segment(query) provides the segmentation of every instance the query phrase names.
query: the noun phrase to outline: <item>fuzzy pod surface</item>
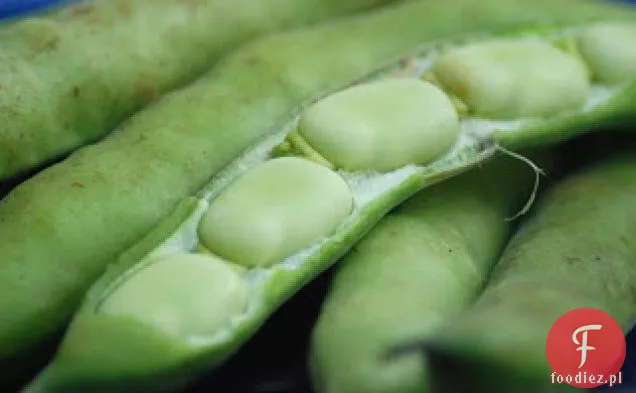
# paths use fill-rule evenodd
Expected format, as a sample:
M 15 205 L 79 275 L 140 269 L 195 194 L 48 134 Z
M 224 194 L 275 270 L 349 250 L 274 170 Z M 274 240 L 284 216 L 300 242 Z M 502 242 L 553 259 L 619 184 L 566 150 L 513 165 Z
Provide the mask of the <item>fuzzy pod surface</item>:
M 172 0 L 89 0 L 72 4 L 49 13 L 35 15 L 0 25 L 0 162 L 0 181 L 52 161 L 80 147 L 98 140 L 110 132 L 125 119 L 164 93 L 190 82 L 203 73 L 231 49 L 257 36 L 273 31 L 311 24 L 386 4 L 389 0 L 322 1 L 313 0 L 237 1 L 214 0 L 194 1 Z
M 433 370 L 439 370 L 434 385 L 437 391 L 463 391 L 475 389 L 497 392 L 527 392 L 553 387 L 550 376 L 553 372 L 546 358 L 546 340 L 551 327 L 561 315 L 576 308 L 597 308 L 611 315 L 627 333 L 636 314 L 634 284 L 636 280 L 636 206 L 633 202 L 636 189 L 636 158 L 631 154 L 605 159 L 571 175 L 554 186 L 542 196 L 535 211 L 520 228 L 506 248 L 500 261 L 495 268 L 482 295 L 465 313 L 448 322 L 430 342 Z M 450 377 L 461 369 L 463 373 Z

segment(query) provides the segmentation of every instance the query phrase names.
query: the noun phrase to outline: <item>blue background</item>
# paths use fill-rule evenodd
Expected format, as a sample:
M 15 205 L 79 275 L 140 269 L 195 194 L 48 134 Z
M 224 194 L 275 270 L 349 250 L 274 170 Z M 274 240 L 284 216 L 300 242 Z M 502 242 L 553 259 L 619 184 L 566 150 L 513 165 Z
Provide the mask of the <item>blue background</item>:
M 32 12 L 39 11 L 66 3 L 75 0 L 0 0 L 0 19 L 8 18 L 26 15 Z
M 9 18 L 26 15 L 32 12 L 43 10 L 72 1 L 78 1 L 76 0 L 0 0 L 0 19 Z M 636 4 L 636 0 L 604 0 L 607 1 L 617 1 L 627 3 Z

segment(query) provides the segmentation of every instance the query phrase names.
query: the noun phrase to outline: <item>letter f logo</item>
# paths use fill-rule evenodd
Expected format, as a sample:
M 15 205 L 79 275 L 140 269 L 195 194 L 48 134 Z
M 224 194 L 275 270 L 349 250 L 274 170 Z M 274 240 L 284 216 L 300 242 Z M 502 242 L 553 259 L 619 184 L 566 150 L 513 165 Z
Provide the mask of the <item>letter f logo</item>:
M 586 325 L 582 326 L 575 330 L 572 336 L 572 339 L 575 344 L 580 345 L 576 350 L 581 352 L 581 362 L 578 368 L 582 368 L 585 364 L 588 350 L 594 350 L 597 348 L 587 345 L 588 341 L 588 331 L 593 330 L 601 330 L 602 325 Z M 582 339 L 580 343 L 577 338 L 578 334 L 582 332 Z
M 626 341 L 622 327 L 612 316 L 601 310 L 592 308 L 579 308 L 567 312 L 557 319 L 548 333 L 546 341 L 546 356 L 552 370 L 555 374 L 556 383 L 560 383 L 558 376 L 563 377 L 563 382 L 578 388 L 592 388 L 600 386 L 606 383 L 608 377 L 618 375 L 624 362 L 626 354 Z M 604 374 L 605 378 L 597 379 L 598 374 Z M 594 375 L 593 382 L 584 376 L 590 376 Z M 565 376 L 573 376 L 571 383 Z

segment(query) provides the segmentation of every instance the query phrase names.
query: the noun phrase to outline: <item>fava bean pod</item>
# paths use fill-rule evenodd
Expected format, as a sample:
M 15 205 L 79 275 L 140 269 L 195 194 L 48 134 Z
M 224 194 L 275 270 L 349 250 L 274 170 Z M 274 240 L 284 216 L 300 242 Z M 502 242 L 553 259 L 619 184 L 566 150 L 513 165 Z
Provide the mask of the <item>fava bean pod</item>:
M 230 49 L 257 36 L 268 32 L 306 25 L 368 9 L 386 3 L 391 0 L 281 0 L 265 3 L 258 0 L 223 1 L 219 0 L 186 1 L 178 0 L 90 0 L 67 5 L 54 12 L 34 15 L 0 24 L 0 156 L 0 181 L 47 164 L 85 145 L 101 139 L 132 114 L 163 94 L 192 81 L 205 71 Z
M 587 63 L 608 61 L 608 56 L 628 60 L 620 50 L 581 52 L 578 48 L 591 36 L 602 41 L 602 26 L 622 31 L 613 41 L 614 48 L 631 46 L 636 36 L 631 23 L 603 17 L 600 5 L 593 22 L 538 27 L 431 43 L 346 86 L 340 86 L 315 99 L 234 160 L 194 196 L 184 199 L 174 213 L 123 256 L 91 289 L 69 328 L 56 359 L 26 391 L 34 392 L 104 390 L 133 391 L 141 386 L 151 389 L 177 385 L 221 363 L 244 343 L 278 306 L 309 281 L 337 260 L 390 210 L 421 189 L 465 171 L 493 156 L 499 145 L 512 148 L 553 143 L 586 132 L 598 126 L 636 117 L 636 75 L 627 75 L 620 82 L 608 80 Z M 173 290 L 175 298 L 194 299 L 185 308 L 176 301 L 159 302 Z M 425 2 L 400 10 L 431 9 L 435 4 Z M 189 282 L 183 278 L 197 275 L 209 278 Z M 209 311 L 204 318 L 195 311 L 206 305 Z M 580 4 L 581 15 L 592 9 Z M 405 22 L 396 18 L 390 21 L 401 26 Z M 181 267 L 183 275 L 169 274 Z M 159 286 L 166 279 L 171 285 Z M 573 19 L 577 12 L 568 9 Z M 440 10 L 448 10 L 448 2 Z
M 631 328 L 636 311 L 636 293 L 633 286 L 636 281 L 636 205 L 633 200 L 636 190 L 636 160 L 633 152 L 600 162 L 568 177 L 543 195 L 534 214 L 524 223 L 508 245 L 499 263 L 495 266 L 484 292 L 474 304 L 460 315 L 446 322 L 429 341 L 434 392 L 461 391 L 471 390 L 495 392 L 530 392 L 569 387 L 564 384 L 552 384 L 553 371 L 546 358 L 546 341 L 551 327 L 563 314 L 577 308 L 597 308 L 611 315 L 626 332 Z

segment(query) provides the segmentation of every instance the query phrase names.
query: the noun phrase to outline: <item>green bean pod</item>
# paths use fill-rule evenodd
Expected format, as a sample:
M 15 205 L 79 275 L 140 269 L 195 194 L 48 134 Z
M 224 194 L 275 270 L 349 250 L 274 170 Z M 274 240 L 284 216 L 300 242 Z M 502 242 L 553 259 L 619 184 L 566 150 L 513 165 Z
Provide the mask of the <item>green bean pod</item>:
M 610 89 L 597 85 L 606 95 L 587 97 L 587 104 L 550 117 L 501 122 L 463 114 L 459 101 L 447 93 L 448 87 L 427 82 L 437 57 L 466 43 L 506 38 L 525 40 L 528 34 L 536 39 L 536 23 L 543 22 L 539 37 L 548 46 L 568 31 L 575 36 L 593 21 L 633 21 L 635 15 L 622 7 L 575 1 L 569 4 L 485 1 L 478 4 L 467 0 L 443 1 L 427 0 L 320 27 L 266 38 L 240 50 L 195 84 L 168 95 L 129 120 L 120 130 L 97 144 L 82 149 L 16 188 L 0 205 L 0 285 L 13 295 L 0 298 L 0 312 L 7 323 L 0 324 L 0 357 L 8 365 L 18 364 L 15 356 L 29 357 L 29 350 L 65 326 L 87 288 L 122 251 L 137 243 L 92 290 L 83 309 L 90 310 L 107 282 L 148 261 L 153 250 L 171 246 L 169 239 L 182 239 L 175 251 L 209 253 L 242 271 L 281 271 L 281 258 L 287 253 L 313 251 L 300 270 L 272 275 L 264 304 L 221 342 L 195 348 L 205 361 L 194 361 L 191 345 L 177 345 L 185 359 L 155 357 L 156 363 L 130 365 L 122 372 L 132 380 L 147 380 L 151 375 L 200 369 L 204 364 L 217 364 L 234 351 L 293 292 L 339 257 L 385 213 L 419 189 L 466 170 L 492 155 L 501 129 L 516 135 L 532 134 L 535 144 L 552 130 L 564 139 L 633 114 L 632 79 Z M 267 214 L 258 214 L 260 232 L 271 240 L 245 250 L 247 254 L 268 251 L 269 258 L 257 261 L 235 255 L 250 226 L 239 219 L 228 234 L 213 225 L 198 229 L 206 207 L 239 176 L 274 157 L 299 156 L 326 167 L 343 177 L 352 194 L 346 196 L 334 189 L 331 202 L 354 200 L 352 212 L 330 233 L 344 209 L 342 204 L 332 210 L 309 196 L 290 194 L 296 210 L 288 211 L 267 203 Z M 327 210 L 318 228 L 288 221 L 295 213 L 312 223 L 315 217 L 303 209 L 305 198 Z M 103 364 L 98 374 L 125 387 L 128 380 Z M 340 134 L 328 113 L 347 107 L 337 115 L 347 127 Z M 272 202 L 277 200 L 264 186 L 247 185 Z M 338 137 L 348 131 L 345 145 L 320 138 L 323 134 Z M 218 246 L 218 233 L 236 243 Z M 383 160 L 379 166 L 368 155 L 369 148 Z M 242 208 L 230 205 L 229 211 L 240 213 Z M 461 20 L 466 12 L 479 17 Z M 468 32 L 482 32 L 480 36 L 463 36 Z M 522 26 L 532 26 L 523 31 L 509 32 Z M 87 384 L 94 382 L 86 369 Z M 401 124 L 399 133 L 389 125 Z
M 166 0 L 94 0 L 67 6 L 55 12 L 31 17 L 0 26 L 0 157 L 0 181 L 47 163 L 80 147 L 98 140 L 110 132 L 125 119 L 160 95 L 189 82 L 202 73 L 230 49 L 254 37 L 271 31 L 309 24 L 363 10 L 386 3 L 391 0 L 326 1 L 322 0 L 279 0 L 265 4 L 258 0 L 244 0 L 229 2 L 216 0 L 194 1 Z
M 340 261 L 312 336 L 310 360 L 312 378 L 317 392 L 362 393 L 419 393 L 427 391 L 428 381 L 424 359 L 418 351 L 406 356 L 390 357 L 394 348 L 405 343 L 433 336 L 445 321 L 460 314 L 480 293 L 491 270 L 507 241 L 513 225 L 509 218 L 519 211 L 532 189 L 533 172 L 518 161 L 502 157 L 486 163 L 483 167 L 420 192 L 391 212 Z
M 570 176 L 549 190 L 538 203 L 536 212 L 522 226 L 507 247 L 499 263 L 495 268 L 483 293 L 470 309 L 444 325 L 430 342 L 435 391 L 459 391 L 528 392 L 552 387 L 551 370 L 546 357 L 546 342 L 549 330 L 560 316 L 576 308 L 597 308 L 610 314 L 627 332 L 636 314 L 636 294 L 633 289 L 636 278 L 636 207 L 633 200 L 636 190 L 636 159 L 631 155 L 611 158 Z

